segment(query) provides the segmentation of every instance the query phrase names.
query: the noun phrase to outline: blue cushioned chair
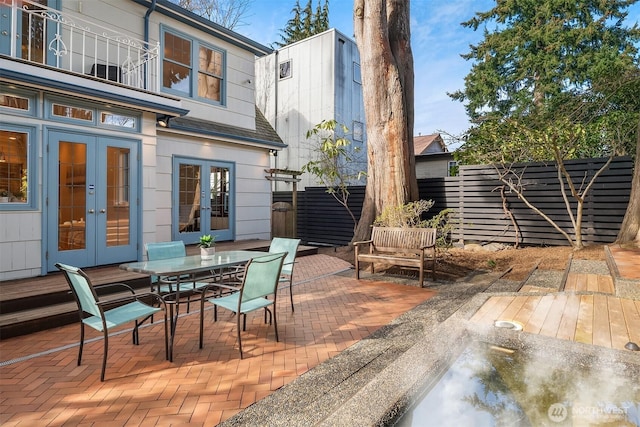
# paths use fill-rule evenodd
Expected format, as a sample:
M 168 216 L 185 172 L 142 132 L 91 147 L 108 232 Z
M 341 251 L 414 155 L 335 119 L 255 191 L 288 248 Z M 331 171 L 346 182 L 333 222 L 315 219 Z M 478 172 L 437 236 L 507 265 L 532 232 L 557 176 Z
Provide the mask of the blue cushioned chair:
M 63 272 L 77 303 L 80 320 L 81 331 L 78 358 L 78 367 L 81 363 L 84 340 L 84 326 L 86 325 L 104 333 L 104 349 L 101 376 L 101 381 L 104 381 L 108 351 L 108 329 L 131 322 L 135 324 L 132 334 L 133 343 L 138 346 L 139 342 L 138 327 L 146 320 L 160 311 L 164 310 L 165 357 L 169 359 L 168 344 L 167 313 L 165 303 L 159 295 L 152 293 L 136 294 L 130 286 L 120 283 L 92 286 L 89 278 L 81 269 L 57 262 L 56 267 Z M 108 287 L 120 287 L 126 291 L 130 291 L 132 295 L 101 301 L 96 293 L 96 289 L 104 289 Z M 155 307 L 148 304 L 149 300 L 153 300 L 158 303 L 160 307 Z
M 214 321 L 217 321 L 217 308 L 221 307 L 231 311 L 236 314 L 237 326 L 237 335 L 241 360 L 243 358 L 241 338 L 240 319 L 244 315 L 243 331 L 246 327 L 246 314 L 250 312 L 264 308 L 269 314 L 274 324 L 276 338 L 278 342 L 276 307 L 277 287 L 286 253 L 278 253 L 254 258 L 247 263 L 244 273 L 242 284 L 238 292 L 223 297 L 213 298 L 205 298 L 203 293 L 201 300 L 200 325 L 200 348 L 203 347 L 204 313 L 204 304 L 206 300 L 214 305 Z M 268 295 L 274 295 L 273 300 L 267 299 Z M 273 304 L 273 311 L 268 309 Z
M 293 274 L 298 247 L 300 243 L 300 239 L 281 238 L 277 237 L 272 239 L 269 250 L 269 253 L 276 253 L 287 252 L 287 255 L 284 261 L 280 278 L 280 283 L 289 283 L 290 293 L 290 299 L 292 311 L 294 311 L 292 283 Z

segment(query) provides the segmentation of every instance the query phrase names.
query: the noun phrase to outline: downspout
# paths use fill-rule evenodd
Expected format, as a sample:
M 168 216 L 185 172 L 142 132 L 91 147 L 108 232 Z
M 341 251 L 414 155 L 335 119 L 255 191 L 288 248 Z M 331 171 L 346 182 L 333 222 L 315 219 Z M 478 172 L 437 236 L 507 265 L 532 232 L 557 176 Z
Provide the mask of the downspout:
M 277 134 L 279 135 L 278 130 L 278 91 L 279 73 L 278 58 L 279 50 L 275 50 L 275 58 L 274 56 L 275 65 L 274 69 L 275 71 L 274 76 L 275 80 L 274 89 L 275 87 L 274 94 L 274 127 Z M 278 167 L 278 157 L 275 155 L 274 164 L 275 169 L 279 168 Z M 274 186 L 274 191 L 278 191 L 278 181 L 275 181 Z
M 156 0 L 152 0 L 150 5 L 144 17 L 144 32 L 143 41 L 145 42 L 147 50 L 149 49 L 149 22 L 150 16 L 156 8 Z M 148 76 L 147 67 L 148 65 L 146 60 L 144 66 L 144 88 L 147 89 L 148 87 L 148 80 L 147 82 Z

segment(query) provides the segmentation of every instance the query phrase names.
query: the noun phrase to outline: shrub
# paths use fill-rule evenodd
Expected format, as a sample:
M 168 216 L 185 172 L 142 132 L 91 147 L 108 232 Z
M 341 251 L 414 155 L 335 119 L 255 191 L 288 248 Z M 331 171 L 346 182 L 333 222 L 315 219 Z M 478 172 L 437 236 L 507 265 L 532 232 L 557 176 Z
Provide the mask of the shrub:
M 422 219 L 422 214 L 428 211 L 435 203 L 431 200 L 419 200 L 414 202 L 410 202 L 404 205 L 394 206 L 389 206 L 383 209 L 382 213 L 374 220 L 374 226 L 393 227 L 425 228 L 429 227 L 428 221 Z
M 451 246 L 450 237 L 455 225 L 452 216 L 454 212 L 452 209 L 445 209 L 441 211 L 432 218 L 428 220 L 422 220 L 423 214 L 429 210 L 435 203 L 431 200 L 420 200 L 415 202 L 411 202 L 404 205 L 387 207 L 383 211 L 374 221 L 374 226 L 389 227 L 430 228 L 436 228 L 437 232 L 436 246 L 439 248 L 446 248 Z

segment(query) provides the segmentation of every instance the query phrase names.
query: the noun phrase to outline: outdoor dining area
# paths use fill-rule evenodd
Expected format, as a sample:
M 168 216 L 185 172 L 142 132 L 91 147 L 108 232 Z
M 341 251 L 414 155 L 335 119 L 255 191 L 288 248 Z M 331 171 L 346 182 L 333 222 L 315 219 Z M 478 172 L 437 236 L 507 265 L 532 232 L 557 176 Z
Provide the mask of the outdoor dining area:
M 163 321 L 166 359 L 172 362 L 174 345 L 181 305 L 186 304 L 189 312 L 192 298 L 198 300 L 200 309 L 199 348 L 203 347 L 205 302 L 214 305 L 214 320 L 217 320 L 218 306 L 236 314 L 238 345 L 241 359 L 243 357 L 240 327 L 246 328 L 246 317 L 248 313 L 261 309 L 265 310 L 265 321 L 274 325 L 276 341 L 278 342 L 277 313 L 274 308 L 277 300 L 278 283 L 288 283 L 292 312 L 294 308 L 293 301 L 292 280 L 299 239 L 274 237 L 267 254 L 246 250 L 221 251 L 210 255 L 205 251 L 202 255 L 188 255 L 183 241 L 152 243 L 145 244 L 147 260 L 122 264 L 119 269 L 150 275 L 151 292 L 137 293 L 126 284 L 114 283 L 93 287 L 89 276 L 79 268 L 59 263 L 55 266 L 63 272 L 78 306 L 80 330 L 80 343 L 78 353 L 78 365 L 81 365 L 86 325 L 104 334 L 104 351 L 100 379 L 104 382 L 108 355 L 109 329 L 133 322 L 132 340 L 134 344 L 139 345 L 139 328 L 145 321 L 153 321 L 155 315 L 165 314 Z M 132 294 L 103 300 L 98 297 L 97 290 L 106 287 L 121 287 L 129 290 Z
M 1 341 L 0 346 L 1 404 L 0 425 L 36 424 L 45 425 L 77 424 L 108 421 L 113 424 L 178 423 L 193 425 L 216 425 L 277 390 L 371 334 L 402 314 L 433 296 L 434 291 L 377 281 L 357 281 L 353 276 L 350 263 L 321 253 L 296 257 L 292 286 L 286 281 L 280 283 L 271 311 L 276 313 L 278 337 L 276 342 L 274 327 L 266 323 L 262 309 L 248 314 L 239 328 L 240 316 L 221 308 L 214 323 L 214 305 L 208 299 L 215 299 L 217 291 L 212 291 L 202 303 L 201 294 L 196 292 L 175 306 L 173 334 L 173 361 L 167 360 L 164 337 L 165 329 L 162 312 L 155 313 L 153 324 L 148 321 L 138 327 L 139 345 L 131 345 L 134 321 L 109 329 L 106 381 L 100 381 L 100 368 L 107 343 L 102 332 L 87 328 L 81 364 L 78 365 L 79 334 L 78 323 Z M 164 280 L 154 290 L 170 291 L 161 294 L 164 301 L 171 301 L 171 289 L 158 287 L 176 285 L 164 283 L 165 274 L 196 274 L 189 270 L 169 270 L 170 261 L 158 262 L 151 260 L 142 262 L 150 272 L 154 265 L 165 264 L 153 271 Z M 206 263 L 220 264 L 227 249 L 215 251 L 220 258 Z M 268 254 L 249 250 L 255 260 Z M 200 255 L 183 255 L 184 264 Z M 238 335 L 241 331 L 243 359 L 240 356 Z M 206 272 L 200 259 L 194 269 Z M 200 349 L 201 318 L 205 323 L 202 331 L 203 345 Z M 184 276 L 179 283 L 194 286 Z M 236 271 L 236 266 L 225 269 Z

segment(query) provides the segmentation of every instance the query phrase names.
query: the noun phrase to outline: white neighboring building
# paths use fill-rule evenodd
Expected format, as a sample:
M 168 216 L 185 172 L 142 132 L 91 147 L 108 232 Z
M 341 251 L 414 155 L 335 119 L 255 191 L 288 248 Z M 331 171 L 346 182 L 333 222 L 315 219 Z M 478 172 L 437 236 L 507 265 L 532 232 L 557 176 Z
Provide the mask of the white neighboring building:
M 367 160 L 365 118 L 360 72 L 359 53 L 355 42 L 334 28 L 322 33 L 281 48 L 256 60 L 256 104 L 287 146 L 272 159 L 272 168 L 298 170 L 310 160 L 315 159 L 316 142 L 306 138 L 306 133 L 323 120 L 333 119 L 349 128 L 348 138 L 352 143 L 349 149 L 360 148 L 357 152 L 353 151 L 351 156 L 354 161 L 348 166 L 353 171 L 367 171 Z M 319 186 L 317 179 L 306 173 L 300 176 L 302 180 L 298 185 L 299 190 L 309 186 Z M 283 191 L 291 190 L 291 184 L 278 182 L 274 190 Z M 350 184 L 365 184 L 364 179 Z

